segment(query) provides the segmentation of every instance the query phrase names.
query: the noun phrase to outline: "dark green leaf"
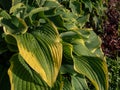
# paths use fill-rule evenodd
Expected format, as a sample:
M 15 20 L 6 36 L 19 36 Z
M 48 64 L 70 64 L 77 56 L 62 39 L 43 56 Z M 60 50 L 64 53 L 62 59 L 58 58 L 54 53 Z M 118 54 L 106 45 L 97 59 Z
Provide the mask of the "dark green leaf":
M 88 14 L 89 15 L 84 15 L 78 18 L 77 21 L 78 21 L 80 25 L 79 24 L 80 28 L 83 28 L 85 26 L 86 22 L 89 22 L 90 15 Z
M 44 4 L 46 0 L 36 0 L 37 5 L 40 6 L 44 5 Z
M 18 49 L 17 45 L 7 44 L 8 49 L 12 52 L 18 52 Z
M 72 61 L 72 56 L 73 46 L 71 44 L 67 43 L 63 43 L 63 55 L 65 59 L 64 61 L 63 59 L 63 63 L 65 61 L 72 63 L 70 62 L 74 63 Z
M 84 56 L 79 56 L 73 55 L 74 63 L 74 67 L 77 72 L 84 75 L 91 81 L 94 86 L 95 86 L 96 90 L 108 90 L 108 84 L 107 80 L 108 80 L 106 62 L 100 58 L 96 57 Z
M 5 41 L 8 43 L 13 45 L 17 45 L 16 39 L 12 36 L 10 35 L 6 35 L 5 37 Z
M 64 27 L 64 23 L 62 17 L 59 15 L 51 17 L 48 18 L 53 22 L 54 22 L 55 25 L 59 27 Z
M 0 9 L 0 19 L 4 18 L 7 19 L 11 19 L 11 16 L 4 10 Z
M 16 34 L 25 33 L 26 32 L 28 28 L 26 24 L 23 19 L 18 18 L 14 16 L 12 17 L 11 18 L 11 19 L 2 18 L 0 21 L 0 22 L 4 27 L 4 32 L 7 34 Z
M 82 0 L 82 1 L 85 5 L 85 7 L 89 9 L 89 12 L 91 12 L 93 8 L 93 5 L 91 0 Z
M 89 90 L 86 80 L 84 76 L 80 74 L 81 75 L 75 75 L 71 76 L 71 80 L 73 81 L 71 81 L 72 85 L 72 90 Z
M 21 9 L 26 7 L 25 6 L 24 4 L 20 2 L 21 3 L 18 3 L 12 6 L 10 10 L 10 13 L 16 14 L 14 13 L 18 14 L 15 12 L 18 12 L 21 7 Z M 22 12 L 23 12 L 23 11 L 22 10 Z
M 50 7 L 51 8 L 60 6 L 60 5 L 57 0 L 46 0 L 46 1 L 43 6 L 46 7 Z
M 73 65 L 68 64 L 64 64 L 61 66 L 60 73 L 61 74 L 74 74 L 75 72 L 73 66 Z
M 72 86 L 68 78 L 70 77 L 67 78 L 66 76 L 64 79 L 63 77 L 63 89 L 61 90 L 72 90 Z
M 17 56 L 17 54 L 13 56 L 10 60 L 11 65 L 8 71 L 9 76 L 11 85 L 11 90 L 37 90 L 35 89 L 40 90 L 50 90 L 50 89 L 47 85 L 36 72 L 29 67 L 29 65 L 27 65 L 24 59 L 18 54 Z
M 78 1 L 71 1 L 70 4 L 70 6 L 69 6 L 72 11 L 72 13 L 77 14 L 75 15 L 80 15 L 82 10 L 81 11 L 82 4 Z

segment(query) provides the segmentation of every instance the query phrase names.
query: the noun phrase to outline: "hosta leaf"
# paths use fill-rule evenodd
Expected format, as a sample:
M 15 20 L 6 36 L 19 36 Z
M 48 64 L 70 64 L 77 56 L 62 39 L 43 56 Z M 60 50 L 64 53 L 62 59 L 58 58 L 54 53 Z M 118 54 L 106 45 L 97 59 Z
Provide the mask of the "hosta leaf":
M 107 79 L 108 81 L 107 74 L 107 66 L 105 61 L 103 57 L 101 56 L 98 57 L 98 55 L 95 55 L 99 52 L 95 53 L 93 51 L 89 46 L 89 48 L 85 45 L 85 41 L 81 39 L 77 39 L 72 42 L 73 44 L 73 53 L 74 67 L 76 71 L 84 75 L 92 82 L 96 89 L 97 90 L 107 90 L 108 86 L 108 84 Z M 95 43 L 95 41 L 99 41 L 98 39 L 94 41 L 95 44 L 91 43 L 93 42 L 92 40 L 90 37 L 88 40 L 89 45 L 92 45 L 93 46 L 92 49 L 94 48 L 95 50 L 99 51 L 100 55 L 102 55 L 102 51 L 101 53 L 100 50 L 97 49 L 100 47 L 100 43 Z M 92 37 L 95 39 L 93 36 Z M 90 38 L 91 40 L 89 40 Z M 87 43 L 87 40 L 86 41 Z M 99 58 L 100 57 L 102 58 Z
M 46 11 L 44 11 L 44 13 L 47 17 L 54 16 L 56 12 L 56 8 L 52 8 Z
M 8 71 L 9 76 L 11 85 L 11 90 L 50 90 L 50 89 L 47 85 L 36 72 L 29 67 L 29 65 L 27 65 L 25 61 L 19 54 L 15 54 L 15 56 L 14 54 L 10 60 L 11 65 Z
M 75 72 L 73 66 L 73 65 L 68 64 L 64 64 L 61 66 L 60 73 L 63 74 L 69 74 L 67 73 L 71 74 L 74 74 Z
M 40 7 L 38 8 L 33 8 L 25 17 L 25 18 L 29 16 L 31 18 L 33 15 L 43 11 L 49 10 L 49 8 L 47 7 Z
M 12 17 L 11 18 L 11 19 L 2 18 L 0 21 L 0 22 L 4 27 L 4 32 L 7 34 L 16 34 L 25 33 L 26 32 L 28 28 L 26 24 L 23 19 L 18 18 L 14 16 Z
M 38 6 L 42 6 L 45 2 L 47 0 L 36 0 L 36 1 L 38 5 Z
M 62 45 L 61 45 L 59 36 L 57 31 L 55 27 L 51 24 L 45 24 L 47 25 L 43 25 L 43 27 L 42 27 L 38 30 L 33 31 L 32 34 L 28 33 L 26 33 L 22 35 L 17 35 L 15 36 L 16 38 L 19 50 L 19 51 L 21 55 L 30 66 L 30 67 L 36 71 L 49 86 L 52 86 L 53 84 L 56 80 L 56 78 L 58 74 L 61 64 L 62 58 Z
M 64 56 L 63 62 L 67 61 L 67 63 L 70 62 L 68 63 L 73 63 L 72 56 L 73 46 L 71 44 L 67 43 L 63 43 L 63 58 Z
M 89 56 L 93 56 L 93 55 L 87 47 L 85 46 L 84 42 L 85 41 L 81 39 L 77 39 L 73 41 L 74 47 L 73 45 L 73 50 L 74 54 L 79 55 L 77 56 L 82 55 Z
M 73 30 L 78 29 L 77 25 L 75 24 L 77 24 L 77 20 L 75 19 L 79 18 L 74 14 L 72 13 L 67 9 L 66 9 L 61 6 L 58 8 L 56 8 L 56 15 L 60 15 L 62 19 L 62 21 L 65 21 L 63 22 L 62 22 L 65 28 L 69 30 Z
M 89 22 L 89 19 L 90 15 L 88 14 L 89 15 L 84 15 L 78 18 L 77 20 L 79 23 L 81 28 L 87 23 L 85 22 Z
M 7 51 L 8 50 L 6 42 L 5 43 L 3 36 L 2 38 L 3 34 L 3 32 L 4 31 L 0 30 L 0 54 L 1 54 Z M 2 58 L 1 57 L 1 59 L 2 59 Z
M 10 15 L 4 10 L 1 10 L 0 8 L 0 19 L 5 18 L 6 19 L 11 19 Z M 3 18 L 1 18 L 1 17 L 2 17 Z
M 6 35 L 5 37 L 5 41 L 10 44 L 15 45 L 17 45 L 17 43 L 14 37 L 10 35 Z
M 18 52 L 18 49 L 17 45 L 7 44 L 8 49 L 12 52 Z
M 108 90 L 108 86 L 107 79 L 108 81 L 107 73 L 107 69 L 106 65 L 107 66 L 105 62 L 105 61 L 100 58 L 96 57 L 84 56 L 79 56 L 73 55 L 74 63 L 74 67 L 77 72 L 84 75 L 91 81 L 94 86 L 95 86 L 96 90 Z
M 28 0 L 12 0 L 12 4 L 13 6 L 17 4 L 22 2 L 23 3 L 24 1 L 25 5 L 27 1 L 28 3 Z
M 16 41 L 14 37 L 10 35 L 5 35 L 5 40 L 7 44 L 7 48 L 11 51 L 14 52 L 18 52 L 17 42 Z
M 37 8 L 30 8 L 29 12 L 24 16 L 25 20 L 27 23 L 27 25 L 31 26 L 32 25 L 35 23 L 41 23 L 42 20 L 42 23 L 44 19 L 40 18 L 43 17 L 45 18 L 44 13 L 44 11 L 46 11 L 50 9 L 47 7 L 39 7 Z M 39 26 L 41 25 L 35 24 L 37 27 L 37 25 Z M 36 19 L 37 19 L 37 20 L 36 21 Z
M 100 47 L 101 41 L 100 43 L 100 38 L 92 31 L 90 31 L 90 35 L 88 39 L 85 43 L 88 48 L 88 49 L 93 50 L 98 47 Z M 97 43 L 97 41 L 98 41 L 98 42 Z
M 73 31 L 66 31 L 68 32 L 61 33 L 61 37 L 63 41 L 71 43 L 73 40 L 72 39 L 80 38 L 82 37 Z
M 89 8 L 90 13 L 91 12 L 93 8 L 93 6 L 91 5 L 93 5 L 91 1 L 92 0 L 82 0 L 82 1 L 85 5 L 86 8 Z
M 56 81 L 54 85 L 51 89 L 52 90 L 57 90 L 55 89 L 59 90 L 63 90 L 63 82 L 60 74 L 59 74 Z
M 75 75 L 71 76 L 72 82 L 71 80 L 72 86 L 72 90 L 89 90 L 87 83 L 84 76 L 80 74 L 81 75 Z
M 57 16 L 49 17 L 50 20 L 54 22 L 56 26 L 60 27 L 64 27 L 64 25 L 62 17 L 59 15 L 55 15 Z
M 101 41 L 99 37 L 92 31 L 90 31 L 90 35 L 88 39 L 85 43 L 86 47 L 93 53 L 99 57 L 103 58 L 104 56 L 102 51 L 100 47 L 101 47 Z
M 10 10 L 10 13 L 12 13 L 16 12 L 19 8 L 24 7 L 26 6 L 22 3 L 18 3 L 14 5 L 13 5 Z
M 63 78 L 63 89 L 60 90 L 72 90 L 72 86 L 68 78 L 66 77 L 67 78 Z
M 78 1 L 71 1 L 70 4 L 70 6 L 69 6 L 74 14 L 79 15 L 81 14 L 81 10 L 82 4 Z
M 73 47 L 73 49 L 71 53 L 72 53 L 71 57 L 73 58 L 74 66 L 75 71 L 76 71 L 81 74 L 85 75 L 92 83 L 95 86 L 96 90 L 107 90 L 108 86 L 108 82 L 107 82 L 108 80 L 107 71 L 108 73 L 107 69 L 107 65 L 103 57 L 103 53 L 101 52 L 100 45 L 100 41 L 99 39 L 94 32 L 90 30 L 86 32 L 88 32 L 90 33 L 85 33 L 86 31 L 85 30 L 81 32 L 81 30 L 79 31 L 72 31 L 66 32 L 61 34 L 61 36 L 64 42 L 66 42 L 72 45 Z M 82 33 L 83 35 L 80 34 Z M 70 55 L 69 52 L 68 54 Z M 98 54 L 100 55 L 97 55 Z
M 12 0 L 12 5 L 14 5 L 22 1 L 20 0 Z
M 69 81 L 65 81 L 68 82 L 68 85 L 65 85 L 65 87 L 64 88 L 66 88 L 65 90 L 88 90 L 88 86 L 87 86 L 87 83 L 85 77 L 83 75 L 76 73 L 76 71 L 74 70 L 73 65 L 68 65 L 66 64 L 61 66 L 61 71 L 60 72 L 61 72 L 61 74 L 63 74 L 66 78 L 65 80 L 69 80 Z M 68 87 L 71 87 L 71 88 L 67 89 Z M 71 81 L 71 85 L 69 81 Z M 66 76 L 65 75 L 66 75 Z M 70 76 L 71 75 L 71 76 Z M 65 83 L 65 82 L 64 82 Z M 63 84 L 64 85 L 64 84 Z
M 74 47 L 73 51 L 75 51 L 74 53 L 79 55 L 79 54 L 90 56 L 88 55 L 92 56 L 95 55 L 103 58 L 103 54 L 100 47 L 101 47 L 101 41 L 99 37 L 90 29 L 84 29 L 86 30 L 82 29 L 84 30 L 70 31 L 63 33 L 61 33 L 61 38 L 62 36 L 63 41 L 68 42 L 68 44 L 70 43 L 75 46 Z
M 60 5 L 57 0 L 46 0 L 46 1 L 43 6 L 46 7 L 51 7 L 49 8 L 53 7 L 51 8 L 56 7 L 60 6 Z

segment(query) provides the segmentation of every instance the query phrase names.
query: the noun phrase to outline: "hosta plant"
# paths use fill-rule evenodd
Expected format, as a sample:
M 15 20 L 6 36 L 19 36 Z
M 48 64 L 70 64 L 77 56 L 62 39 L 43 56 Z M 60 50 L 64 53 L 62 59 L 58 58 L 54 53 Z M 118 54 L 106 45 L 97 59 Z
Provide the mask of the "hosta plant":
M 0 9 L 0 24 L 1 28 L 0 33 L 0 89 L 3 90 L 108 90 L 108 75 L 107 66 L 104 55 L 101 50 L 101 41 L 99 37 L 95 34 L 92 28 L 85 28 L 86 23 L 89 21 L 89 16 L 93 14 L 91 10 L 96 10 L 97 6 L 95 5 L 100 3 L 100 8 L 101 6 L 101 0 L 97 1 L 83 0 L 14 0 L 10 1 L 8 7 L 3 5 L 8 2 L 1 0 L 0 3 L 1 8 Z M 97 11 L 101 11 L 101 8 Z

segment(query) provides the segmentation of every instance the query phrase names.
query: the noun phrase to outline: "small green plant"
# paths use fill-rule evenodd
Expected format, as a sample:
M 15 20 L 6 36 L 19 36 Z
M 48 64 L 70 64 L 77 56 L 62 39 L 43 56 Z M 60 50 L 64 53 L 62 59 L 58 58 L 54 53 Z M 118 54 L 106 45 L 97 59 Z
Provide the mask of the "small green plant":
M 107 58 L 108 65 L 109 77 L 109 86 L 110 84 L 109 89 L 110 90 L 119 90 L 120 86 L 120 65 L 119 67 L 120 63 L 120 59 L 118 56 L 116 60 L 114 59 Z
M 92 28 L 86 28 L 86 23 L 90 20 L 90 16 L 93 15 L 92 11 L 96 10 L 98 16 L 103 9 L 102 2 L 101 0 L 93 2 L 89 0 L 13 0 L 9 2 L 12 4 L 7 8 L 2 6 L 6 2 L 0 1 L 1 8 L 0 9 L 0 25 L 1 23 L 0 37 L 0 89 L 5 90 L 91 90 L 91 88 L 94 90 L 108 90 L 108 73 L 107 66 L 105 58 L 101 49 L 101 40 L 94 32 Z M 94 25 L 98 24 L 98 21 L 94 24 Z M 100 9 L 96 8 L 99 6 Z M 98 20 L 98 18 L 93 19 Z

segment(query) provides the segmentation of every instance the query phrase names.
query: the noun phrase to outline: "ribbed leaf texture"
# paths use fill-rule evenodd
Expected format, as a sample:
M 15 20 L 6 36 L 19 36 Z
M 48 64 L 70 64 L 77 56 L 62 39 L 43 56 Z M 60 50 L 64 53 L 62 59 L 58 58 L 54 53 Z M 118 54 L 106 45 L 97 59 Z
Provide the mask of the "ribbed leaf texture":
M 47 84 L 43 81 L 35 71 L 28 66 L 30 65 L 27 65 L 25 61 L 21 56 L 22 55 L 16 54 L 10 59 L 10 61 L 11 65 L 8 71 L 8 73 L 10 78 L 11 86 L 11 90 L 50 90 L 50 89 Z
M 19 50 L 20 55 L 24 58 L 27 64 L 29 64 L 32 69 L 36 71 L 49 86 L 52 86 L 56 80 L 61 64 L 62 58 L 62 46 L 60 40 L 60 38 L 56 29 L 52 24 L 47 24 L 45 25 L 38 29 L 40 30 L 36 30 L 31 33 L 27 33 L 20 35 L 15 36 Z
M 96 90 L 107 90 L 108 88 L 108 81 L 107 83 L 108 78 L 107 71 L 108 73 L 107 69 L 107 65 L 104 58 L 103 54 L 100 48 L 101 41 L 100 40 L 98 36 L 97 38 L 97 35 L 91 30 L 79 30 L 77 31 L 72 31 L 66 32 L 61 34 L 62 39 L 63 37 L 64 42 L 69 43 L 64 45 L 64 50 L 68 50 L 71 52 L 67 53 L 69 52 L 63 52 L 67 54 L 63 54 L 65 55 L 71 55 L 72 60 L 73 58 L 74 67 L 75 71 L 85 76 L 91 81 L 94 86 Z M 76 81 L 77 82 L 75 79 L 79 77 L 74 77 L 73 80 L 75 80 L 73 83 L 73 85 Z M 81 85 L 79 81 L 80 86 L 81 86 L 86 84 L 81 83 Z M 78 88 L 76 86 L 75 86 L 75 88 Z M 69 44 L 69 48 L 68 46 Z M 76 89 L 74 89 L 76 90 L 78 89 Z

